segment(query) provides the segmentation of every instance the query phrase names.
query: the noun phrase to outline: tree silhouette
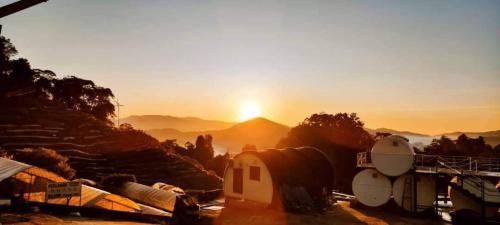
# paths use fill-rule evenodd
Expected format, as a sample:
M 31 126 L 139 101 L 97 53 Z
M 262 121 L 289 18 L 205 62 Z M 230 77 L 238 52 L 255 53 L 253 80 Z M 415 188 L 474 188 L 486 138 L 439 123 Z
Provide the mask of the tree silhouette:
M 226 166 L 230 159 L 230 156 L 227 152 L 223 155 L 218 155 L 212 159 L 208 161 L 207 162 L 205 167 L 207 170 L 211 170 L 215 172 L 219 177 L 223 177 Z
M 297 126 L 291 129 L 287 137 L 281 140 L 277 147 L 297 146 L 310 145 L 310 146 L 323 147 L 333 143 L 359 149 L 368 149 L 373 145 L 374 141 L 373 137 L 368 132 L 364 130 L 364 124 L 355 113 L 348 114 L 346 113 L 338 113 L 334 115 L 330 114 L 320 113 L 318 114 L 314 114 L 307 118 Z
M 243 146 L 242 151 L 242 152 L 249 151 L 257 151 L 257 149 L 256 145 L 251 144 L 247 144 Z
M 57 80 L 54 81 L 53 99 L 56 101 L 62 102 L 70 108 L 90 114 L 96 118 L 105 121 L 109 121 L 109 117 L 114 116 L 114 106 L 111 101 L 114 96 L 110 89 L 97 86 L 90 80 L 86 80 L 72 76 Z
M 192 158 L 197 160 L 200 164 L 205 165 L 208 161 L 212 159 L 214 155 L 214 149 L 213 151 L 212 143 L 213 139 L 211 135 L 204 135 L 206 136 L 199 135 L 196 140 L 194 149 L 192 150 L 188 150 L 188 156 Z
M 462 134 L 454 141 L 446 136 L 442 136 L 441 138 L 433 140 L 430 145 L 429 145 L 424 148 L 425 154 L 441 155 L 460 156 L 482 156 L 489 157 L 495 154 L 493 149 L 490 145 L 486 144 L 483 137 L 473 138 L 468 137 L 464 134 Z
M 372 136 L 364 130 L 364 124 L 355 113 L 348 114 L 346 113 L 338 113 L 334 115 L 330 114 L 318 113 L 320 114 L 314 114 L 307 118 L 297 126 L 291 129 L 287 137 L 281 140 L 277 146 L 280 148 L 289 147 L 312 146 L 321 150 L 329 157 L 333 164 L 335 177 L 335 188 L 345 193 L 352 193 L 351 184 L 356 171 L 356 153 L 364 151 L 372 147 L 374 140 Z
M 57 79 L 55 73 L 49 70 L 33 69 L 27 59 L 22 58 L 12 59 L 18 52 L 8 38 L 0 36 L 0 100 L 3 98 L 9 98 L 15 96 L 21 96 L 33 98 L 33 99 L 40 98 L 61 102 L 69 108 L 89 114 L 97 119 L 111 123 L 110 117 L 114 117 L 114 106 L 111 101 L 114 96 L 110 89 L 101 87 L 96 85 L 90 80 L 86 80 L 73 76 L 66 77 L 62 79 Z
M 75 170 L 71 168 L 67 162 L 68 158 L 59 154 L 55 151 L 51 149 L 43 148 L 26 148 L 28 149 L 19 150 L 12 152 L 12 159 L 42 168 L 51 171 L 64 177 L 69 179 L 73 178 L 75 174 Z M 2 151 L 6 151 L 0 149 L 0 154 Z

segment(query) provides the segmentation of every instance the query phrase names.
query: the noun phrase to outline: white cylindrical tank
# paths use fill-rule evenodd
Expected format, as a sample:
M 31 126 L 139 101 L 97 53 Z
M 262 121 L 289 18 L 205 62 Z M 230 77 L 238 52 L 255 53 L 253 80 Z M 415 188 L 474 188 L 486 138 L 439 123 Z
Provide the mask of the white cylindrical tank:
M 395 202 L 404 209 L 408 211 L 412 211 L 413 207 L 414 196 L 414 186 L 413 184 L 414 180 L 414 176 L 411 174 L 407 174 L 397 178 L 393 185 L 393 197 Z M 436 189 L 435 187 L 436 185 L 430 176 L 417 175 L 416 178 L 416 202 L 418 206 L 416 209 L 417 212 L 421 212 L 428 208 L 432 208 L 435 200 Z
M 481 213 L 481 207 L 480 203 L 472 199 L 461 191 L 451 187 L 449 187 L 449 195 L 455 210 L 468 209 L 472 210 L 478 213 Z M 495 185 L 490 182 L 485 180 L 484 182 L 485 190 L 485 197 L 486 201 L 491 202 L 500 202 L 500 194 Z M 463 189 L 476 196 L 481 197 L 481 193 L 480 188 L 476 187 L 479 180 L 478 178 L 467 177 L 469 178 L 464 178 Z M 498 208 L 494 207 L 487 207 L 485 211 L 486 217 L 490 217 L 495 216 L 498 212 Z M 458 178 L 454 177 L 450 182 L 460 185 Z
M 384 174 L 388 176 L 399 176 L 409 171 L 413 164 L 414 154 L 413 150 L 411 146 L 405 138 L 397 135 L 392 135 L 387 137 L 383 138 L 376 142 L 371 151 L 371 159 L 373 164 L 377 170 Z
M 365 205 L 373 207 L 379 206 L 385 204 L 389 200 L 391 195 L 392 185 L 389 179 L 384 175 L 380 173 L 374 169 L 366 169 L 359 172 L 354 178 L 352 183 L 352 187 L 354 194 L 358 200 L 360 202 Z

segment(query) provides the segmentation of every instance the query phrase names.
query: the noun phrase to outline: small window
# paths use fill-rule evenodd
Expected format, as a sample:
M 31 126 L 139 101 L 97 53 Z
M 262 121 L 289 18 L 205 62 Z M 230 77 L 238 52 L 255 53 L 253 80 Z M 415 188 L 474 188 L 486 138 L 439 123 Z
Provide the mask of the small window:
M 250 166 L 250 180 L 260 181 L 260 167 Z

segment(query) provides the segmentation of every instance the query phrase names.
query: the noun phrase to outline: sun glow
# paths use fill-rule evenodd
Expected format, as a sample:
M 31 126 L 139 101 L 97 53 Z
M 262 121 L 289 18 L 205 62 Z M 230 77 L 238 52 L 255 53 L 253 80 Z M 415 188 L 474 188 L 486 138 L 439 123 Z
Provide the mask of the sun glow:
M 257 117 L 261 116 L 262 113 L 261 108 L 257 103 L 253 102 L 245 102 L 241 104 L 240 111 L 240 121 L 244 121 Z

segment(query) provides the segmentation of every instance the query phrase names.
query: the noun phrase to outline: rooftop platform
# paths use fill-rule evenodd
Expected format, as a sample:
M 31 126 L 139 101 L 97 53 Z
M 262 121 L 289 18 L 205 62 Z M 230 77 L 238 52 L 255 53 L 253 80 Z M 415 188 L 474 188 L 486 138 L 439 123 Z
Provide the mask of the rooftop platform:
M 449 156 L 435 155 L 415 154 L 413 166 L 414 170 L 418 173 L 427 174 L 441 174 L 460 175 L 458 174 L 488 177 L 500 177 L 500 159 L 496 158 L 469 157 L 461 156 Z M 366 168 L 374 168 L 370 156 L 369 152 L 361 152 L 357 154 L 357 167 Z

